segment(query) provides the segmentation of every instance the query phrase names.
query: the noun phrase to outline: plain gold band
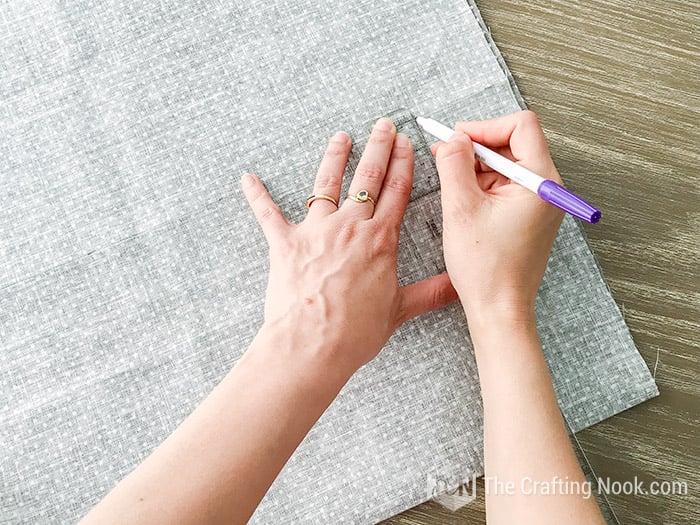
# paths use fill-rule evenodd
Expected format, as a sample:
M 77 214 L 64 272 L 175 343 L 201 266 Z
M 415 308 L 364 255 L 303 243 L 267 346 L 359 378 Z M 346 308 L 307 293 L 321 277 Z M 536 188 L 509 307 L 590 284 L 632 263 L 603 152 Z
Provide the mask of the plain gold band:
M 310 208 L 311 204 L 316 200 L 321 199 L 326 200 L 332 203 L 337 207 L 338 207 L 338 202 L 332 197 L 327 195 L 321 194 L 313 194 L 307 198 L 305 205 L 306 205 L 306 208 Z

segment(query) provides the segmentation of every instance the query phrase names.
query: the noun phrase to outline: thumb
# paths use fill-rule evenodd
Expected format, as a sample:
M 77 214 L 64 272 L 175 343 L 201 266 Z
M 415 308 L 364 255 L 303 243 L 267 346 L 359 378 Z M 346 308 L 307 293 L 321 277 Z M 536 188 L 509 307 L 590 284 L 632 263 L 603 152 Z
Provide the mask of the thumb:
M 466 209 L 472 209 L 478 205 L 485 196 L 477 182 L 474 167 L 475 156 L 471 140 L 465 133 L 455 132 L 447 143 L 441 144 L 436 153 L 436 163 L 441 185 L 441 196 L 443 211 L 448 218 L 458 216 Z
M 458 299 L 458 295 L 453 286 L 447 273 L 443 273 L 409 285 L 404 286 L 400 289 L 401 297 L 399 317 L 397 327 L 407 320 L 427 312 L 443 307 Z
M 241 181 L 244 194 L 269 244 L 274 243 L 278 237 L 282 237 L 287 234 L 289 223 L 260 180 L 255 176 L 251 174 L 245 174 Z

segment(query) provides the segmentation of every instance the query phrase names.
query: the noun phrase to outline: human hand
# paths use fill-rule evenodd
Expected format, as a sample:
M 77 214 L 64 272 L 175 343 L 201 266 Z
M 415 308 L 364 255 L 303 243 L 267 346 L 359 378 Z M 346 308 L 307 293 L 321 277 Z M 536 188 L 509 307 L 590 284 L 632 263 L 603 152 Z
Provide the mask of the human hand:
M 313 200 L 306 218 L 298 225 L 290 224 L 258 178 L 248 174 L 242 179 L 243 189 L 268 242 L 270 253 L 270 272 L 265 304 L 265 325 L 281 324 L 290 330 L 290 340 L 304 331 L 304 347 L 311 334 L 321 351 L 333 353 L 334 363 L 348 367 L 351 373 L 376 356 L 396 328 L 408 319 L 451 302 L 457 297 L 447 275 L 443 274 L 400 288 L 396 272 L 399 231 L 412 188 L 413 166 L 413 151 L 409 138 L 399 134 L 389 119 L 380 119 L 375 125 L 350 186 L 350 196 L 365 189 L 376 203 L 345 200 L 339 208 L 327 199 Z M 330 140 L 316 177 L 313 194 L 327 195 L 339 202 L 343 174 L 352 145 L 349 135 L 340 132 Z
M 448 272 L 470 320 L 496 314 L 519 320 L 534 321 L 534 302 L 563 213 L 528 190 L 476 161 L 470 138 L 546 178 L 562 182 L 548 151 L 546 140 L 535 114 L 529 111 L 520 112 L 488 121 L 458 123 L 454 134 L 447 143 L 437 143 L 433 148 L 440 177 L 444 227 L 443 231 L 444 253 Z

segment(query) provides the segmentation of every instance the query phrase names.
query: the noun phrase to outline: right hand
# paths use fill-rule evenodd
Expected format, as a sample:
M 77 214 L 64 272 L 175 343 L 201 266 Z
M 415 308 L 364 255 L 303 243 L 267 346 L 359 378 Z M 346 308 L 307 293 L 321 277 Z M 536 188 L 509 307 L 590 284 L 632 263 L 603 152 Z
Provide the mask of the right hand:
M 533 193 L 475 160 L 472 139 L 544 177 L 562 183 L 550 156 L 545 138 L 535 114 L 529 111 L 520 112 L 488 121 L 458 123 L 454 134 L 447 143 L 438 143 L 433 147 L 441 184 L 444 254 L 450 278 L 459 295 L 470 323 L 476 318 L 486 321 L 494 315 L 520 320 L 534 321 L 534 303 L 552 245 L 563 217 L 562 211 L 544 201 Z

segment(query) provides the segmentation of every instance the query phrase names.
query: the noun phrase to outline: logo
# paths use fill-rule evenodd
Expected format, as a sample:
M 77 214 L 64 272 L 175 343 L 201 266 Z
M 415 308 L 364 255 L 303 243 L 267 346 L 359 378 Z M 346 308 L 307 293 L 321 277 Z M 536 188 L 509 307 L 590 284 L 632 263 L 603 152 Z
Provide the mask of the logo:
M 470 503 L 476 499 L 476 478 L 474 477 L 466 481 L 456 476 L 452 477 L 428 474 L 426 481 L 426 493 L 427 497 L 454 512 Z

